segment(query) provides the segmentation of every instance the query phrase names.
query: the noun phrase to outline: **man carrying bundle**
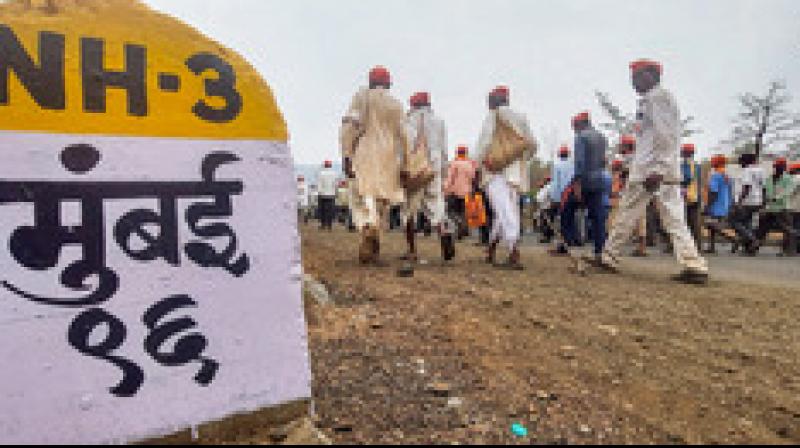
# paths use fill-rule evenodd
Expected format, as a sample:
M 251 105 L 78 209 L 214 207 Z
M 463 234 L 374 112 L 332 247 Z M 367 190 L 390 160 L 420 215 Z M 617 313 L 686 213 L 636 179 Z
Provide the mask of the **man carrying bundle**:
M 498 87 L 489 95 L 489 113 L 484 123 L 477 147 L 477 159 L 481 165 L 481 181 L 492 205 L 493 215 L 493 227 L 490 235 L 487 262 L 495 264 L 497 247 L 501 241 L 509 248 L 510 253 L 508 262 L 505 266 L 514 269 L 523 269 L 518 245 L 520 237 L 521 220 L 519 206 L 519 195 L 523 188 L 527 188 L 528 169 L 527 162 L 536 151 L 536 144 L 526 117 L 511 110 L 509 106 L 510 94 L 508 87 Z
M 375 67 L 369 73 L 369 87 L 360 89 L 355 95 L 348 111 L 342 120 L 341 137 L 344 170 L 350 180 L 351 194 L 350 205 L 355 225 L 361 235 L 359 259 L 362 264 L 377 263 L 380 252 L 380 233 L 383 228 L 390 206 L 404 203 L 404 191 L 401 185 L 400 174 L 403 160 L 408 150 L 408 137 L 405 125 L 405 116 L 402 104 L 390 95 L 391 79 L 389 71 L 382 67 Z
M 412 263 L 417 261 L 415 217 L 421 212 L 430 223 L 433 228 L 437 229 L 441 242 L 442 257 L 446 261 L 452 260 L 455 255 L 454 230 L 445 217 L 445 204 L 443 186 L 443 176 L 445 168 L 447 140 L 445 123 L 433 113 L 429 92 L 420 92 L 413 95 L 410 100 L 411 109 L 406 120 L 406 126 L 409 134 L 408 139 L 411 144 L 404 159 L 405 163 L 401 173 L 401 181 L 406 193 L 406 201 L 403 208 L 403 217 L 405 222 L 408 252 L 405 258 Z

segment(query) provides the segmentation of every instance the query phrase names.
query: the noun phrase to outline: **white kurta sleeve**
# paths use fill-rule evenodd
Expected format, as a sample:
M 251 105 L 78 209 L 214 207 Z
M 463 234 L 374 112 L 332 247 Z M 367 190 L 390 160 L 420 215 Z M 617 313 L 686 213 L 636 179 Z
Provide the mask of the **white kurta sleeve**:
M 351 104 L 343 118 L 340 130 L 340 147 L 343 157 L 352 157 L 355 151 L 355 147 L 359 138 L 363 131 L 363 126 L 365 102 L 365 96 L 363 88 L 353 96 Z

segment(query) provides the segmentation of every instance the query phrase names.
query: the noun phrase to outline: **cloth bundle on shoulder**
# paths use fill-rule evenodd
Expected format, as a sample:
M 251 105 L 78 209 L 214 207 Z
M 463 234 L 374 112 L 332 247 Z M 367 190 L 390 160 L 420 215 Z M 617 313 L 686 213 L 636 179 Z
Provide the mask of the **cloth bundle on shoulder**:
M 491 167 L 491 171 L 498 172 L 502 171 L 514 162 L 522 157 L 528 146 L 528 142 L 508 123 L 501 119 L 499 112 L 496 116 L 496 124 L 492 142 L 485 159 Z
M 429 157 L 428 141 L 425 132 L 423 117 L 424 116 L 420 115 L 417 136 L 413 146 L 409 150 L 406 156 L 406 165 L 407 179 L 405 183 L 405 188 L 410 191 L 417 191 L 428 186 L 435 176 Z
M 483 198 L 481 193 L 476 193 L 473 195 L 467 195 L 465 198 L 465 211 L 468 227 L 472 229 L 479 228 L 486 225 L 487 219 L 486 210 L 484 206 Z

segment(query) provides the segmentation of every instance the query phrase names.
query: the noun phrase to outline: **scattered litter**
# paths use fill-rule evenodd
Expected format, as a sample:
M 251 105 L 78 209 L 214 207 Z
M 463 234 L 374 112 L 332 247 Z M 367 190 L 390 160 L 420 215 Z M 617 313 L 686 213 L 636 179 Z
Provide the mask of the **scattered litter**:
M 450 408 L 461 407 L 463 403 L 463 399 L 462 399 L 458 397 L 450 397 L 447 404 Z
M 511 429 L 512 433 L 518 437 L 527 437 L 528 435 L 528 429 L 524 426 L 522 424 L 516 423 L 512 425 Z

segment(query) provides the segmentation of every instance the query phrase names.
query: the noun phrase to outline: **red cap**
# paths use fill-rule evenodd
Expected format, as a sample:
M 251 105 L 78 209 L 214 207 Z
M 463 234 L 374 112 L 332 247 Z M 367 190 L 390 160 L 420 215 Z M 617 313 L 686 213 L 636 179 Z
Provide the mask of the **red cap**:
M 391 84 L 391 76 L 389 71 L 384 67 L 380 66 L 376 66 L 370 71 L 369 76 L 369 80 L 371 84 Z
M 468 147 L 465 145 L 459 145 L 457 148 L 457 155 L 462 156 L 462 155 L 465 156 L 468 154 Z
M 410 97 L 410 103 L 411 107 L 418 107 L 423 106 L 430 105 L 430 94 L 427 92 L 418 92 Z
M 331 168 L 332 166 L 332 162 L 330 160 L 326 160 L 323 165 L 324 165 L 325 168 Z
M 570 153 L 569 147 L 566 145 L 562 145 L 559 150 L 559 155 L 569 155 Z
M 510 91 L 509 87 L 505 86 L 498 86 L 492 91 L 490 95 L 493 96 L 508 99 L 510 95 Z
M 614 170 L 618 170 L 624 167 L 624 162 L 621 160 L 614 160 L 612 163 L 612 169 Z
M 548 182 L 552 181 L 552 177 L 551 176 L 547 176 L 546 178 L 545 176 L 545 182 Z
M 693 154 L 695 151 L 695 145 L 691 143 L 686 143 L 681 146 L 681 151 L 684 153 L 689 153 Z
M 657 62 L 651 60 L 645 59 L 641 59 L 636 61 L 635 61 L 630 64 L 630 68 L 632 72 L 636 72 L 648 68 L 655 68 L 660 75 L 664 69 L 661 64 Z
M 800 174 L 800 162 L 794 162 L 790 164 L 789 169 L 790 173 L 795 174 Z
M 579 122 L 586 122 L 590 121 L 590 113 L 586 111 L 585 111 L 575 115 L 572 119 L 572 121 L 573 125 Z
M 723 155 L 716 155 L 711 158 L 711 163 L 712 167 L 721 167 L 726 165 L 727 163 L 727 157 Z
M 623 135 L 620 141 L 621 145 L 636 145 L 636 140 L 635 136 L 631 135 Z
M 788 162 L 786 158 L 785 158 L 782 157 L 775 160 L 773 165 L 776 167 L 781 166 L 786 167 L 788 166 Z
M 299 181 L 303 181 L 305 180 L 304 176 L 300 175 L 302 176 L 298 176 L 297 179 Z

